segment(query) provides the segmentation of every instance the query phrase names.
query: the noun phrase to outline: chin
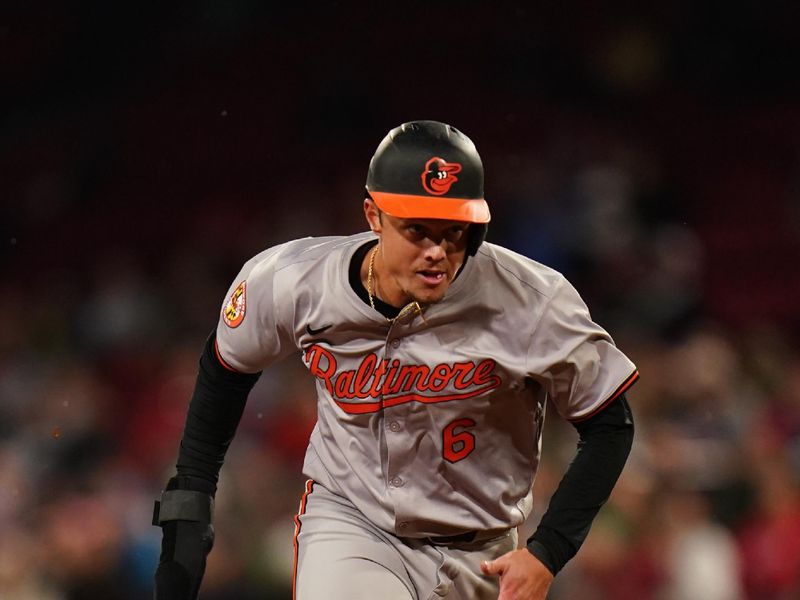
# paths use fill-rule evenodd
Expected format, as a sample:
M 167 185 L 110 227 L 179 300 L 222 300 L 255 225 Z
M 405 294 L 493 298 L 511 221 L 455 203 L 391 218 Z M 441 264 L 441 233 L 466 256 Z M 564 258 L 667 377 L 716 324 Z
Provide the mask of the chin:
M 422 304 L 433 304 L 439 302 L 444 298 L 447 288 L 440 290 L 425 290 L 411 296 L 413 300 Z

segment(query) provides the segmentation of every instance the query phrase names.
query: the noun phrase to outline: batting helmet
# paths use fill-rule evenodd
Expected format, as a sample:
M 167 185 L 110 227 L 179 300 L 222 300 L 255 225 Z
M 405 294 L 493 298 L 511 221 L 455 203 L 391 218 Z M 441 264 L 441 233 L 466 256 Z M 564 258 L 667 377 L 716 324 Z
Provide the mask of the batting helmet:
M 391 130 L 377 148 L 370 162 L 366 184 L 367 194 L 384 213 L 401 218 L 428 218 L 474 222 L 467 250 L 473 256 L 485 237 L 491 213 L 483 195 L 483 166 L 475 145 L 467 136 L 452 126 L 436 121 L 425 120 L 405 123 Z

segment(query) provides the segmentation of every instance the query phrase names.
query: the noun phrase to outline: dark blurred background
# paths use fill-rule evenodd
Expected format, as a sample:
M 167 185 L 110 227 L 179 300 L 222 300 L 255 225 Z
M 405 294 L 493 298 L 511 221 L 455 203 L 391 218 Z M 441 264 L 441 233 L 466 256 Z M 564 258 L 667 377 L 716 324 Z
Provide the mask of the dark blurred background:
M 625 2 L 509 3 L 503 2 L 305 3 L 207 0 L 196 2 L 7 3 L 0 12 L 0 598 L 18 600 L 149 599 L 161 532 L 149 524 L 152 501 L 171 474 L 202 342 L 214 327 L 225 292 L 243 261 L 270 245 L 300 236 L 354 233 L 365 229 L 360 206 L 368 159 L 387 130 L 407 120 L 427 118 L 450 122 L 475 140 L 486 166 L 486 194 L 494 214 L 488 238 L 564 271 L 643 375 L 630 397 L 637 421 L 637 442 L 623 477 L 581 552 L 555 581 L 553 600 L 783 600 L 800 598 L 800 77 L 800 5 L 796 2 Z M 312 381 L 296 358 L 266 372 L 252 395 L 222 475 L 217 514 L 217 539 L 201 595 L 205 600 L 290 598 L 293 515 L 302 491 L 301 462 L 315 413 Z M 535 525 L 575 447 L 576 433 L 550 412 L 536 494 L 536 510 L 522 537 Z

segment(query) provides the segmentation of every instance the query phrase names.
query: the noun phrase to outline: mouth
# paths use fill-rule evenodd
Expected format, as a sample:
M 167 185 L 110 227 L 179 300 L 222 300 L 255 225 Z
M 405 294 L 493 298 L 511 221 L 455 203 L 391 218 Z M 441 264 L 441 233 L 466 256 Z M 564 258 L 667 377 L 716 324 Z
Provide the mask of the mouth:
M 438 285 L 442 282 L 446 280 L 446 272 L 438 270 L 421 270 L 416 272 L 422 279 L 427 285 L 434 286 Z

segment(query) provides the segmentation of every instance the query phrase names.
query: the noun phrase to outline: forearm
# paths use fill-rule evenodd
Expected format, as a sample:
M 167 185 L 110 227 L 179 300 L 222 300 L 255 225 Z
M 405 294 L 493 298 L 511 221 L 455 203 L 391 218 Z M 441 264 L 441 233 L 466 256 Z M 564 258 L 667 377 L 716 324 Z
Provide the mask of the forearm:
M 162 527 L 163 533 L 159 562 L 155 575 L 154 597 L 158 600 L 196 599 L 205 570 L 207 556 L 214 544 L 213 514 L 214 498 L 220 469 L 243 412 L 247 396 L 258 378 L 258 374 L 250 375 L 235 372 L 224 366 L 215 351 L 215 335 L 211 334 L 207 341 L 199 363 L 199 370 L 182 437 L 177 465 L 177 475 L 169 480 L 164 491 L 154 507 L 153 524 Z
M 215 335 L 211 334 L 208 339 L 201 357 L 196 384 L 190 403 L 181 442 L 177 463 L 177 473 L 179 477 L 199 478 L 209 483 L 215 488 L 225 455 L 241 419 L 249 392 L 261 374 L 247 374 L 231 371 L 222 364 L 215 351 Z
M 626 462 L 632 445 L 634 430 L 632 414 L 623 394 L 601 412 L 585 422 L 574 424 L 580 435 L 577 453 L 551 499 L 550 504 L 537 529 L 527 543 L 528 550 L 555 574 L 575 555 L 588 534 L 593 520 L 610 495 Z

